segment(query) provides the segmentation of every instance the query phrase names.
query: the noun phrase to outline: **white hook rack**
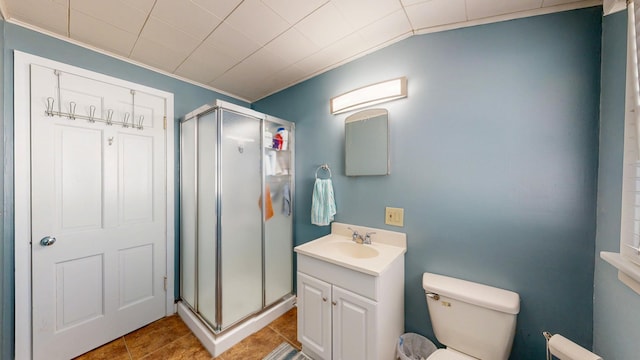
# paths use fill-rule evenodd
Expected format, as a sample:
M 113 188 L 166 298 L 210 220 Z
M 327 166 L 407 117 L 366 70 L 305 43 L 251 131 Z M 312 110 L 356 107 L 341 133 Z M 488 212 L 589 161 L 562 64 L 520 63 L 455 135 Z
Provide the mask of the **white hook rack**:
M 90 104 L 89 108 L 88 115 L 80 115 L 76 113 L 76 104 L 73 100 L 69 102 L 69 113 L 62 112 L 60 97 L 60 76 L 62 72 L 58 70 L 54 70 L 54 73 L 57 78 L 57 94 L 58 102 L 57 111 L 54 111 L 54 107 L 55 99 L 52 97 L 47 97 L 46 101 L 47 101 L 45 114 L 50 117 L 56 116 L 65 117 L 71 120 L 82 119 L 86 120 L 91 123 L 100 122 L 110 126 L 116 124 L 120 125 L 124 128 L 135 128 L 139 130 L 143 130 L 144 115 L 140 115 L 137 122 L 135 116 L 135 90 L 130 89 L 132 113 L 126 112 L 123 117 L 123 121 L 113 121 L 113 109 L 107 109 L 106 114 L 106 119 L 95 116 L 96 110 L 96 106 Z
M 140 115 L 137 121 L 131 120 L 131 114 L 127 112 L 124 114 L 123 121 L 113 121 L 113 110 L 108 108 L 106 115 L 106 119 L 95 117 L 96 107 L 92 105 L 89 108 L 89 116 L 76 114 L 76 103 L 72 101 L 69 104 L 69 112 L 67 113 L 53 110 L 55 101 L 52 97 L 47 97 L 47 108 L 45 112 L 46 115 L 51 117 L 55 116 L 66 117 L 72 120 L 81 119 L 87 120 L 91 123 L 100 122 L 109 125 L 118 124 L 125 128 L 131 127 L 136 129 L 143 130 L 144 115 Z

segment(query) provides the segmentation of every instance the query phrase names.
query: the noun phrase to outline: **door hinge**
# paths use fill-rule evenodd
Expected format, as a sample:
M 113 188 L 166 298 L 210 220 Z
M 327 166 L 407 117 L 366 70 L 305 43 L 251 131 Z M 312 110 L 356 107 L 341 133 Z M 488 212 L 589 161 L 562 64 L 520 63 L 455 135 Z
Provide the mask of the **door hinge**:
M 167 278 L 165 275 L 164 280 L 164 290 L 166 293 L 167 289 Z
M 164 121 L 164 125 L 163 126 L 165 131 L 167 128 L 167 118 L 168 117 L 164 116 L 163 121 Z

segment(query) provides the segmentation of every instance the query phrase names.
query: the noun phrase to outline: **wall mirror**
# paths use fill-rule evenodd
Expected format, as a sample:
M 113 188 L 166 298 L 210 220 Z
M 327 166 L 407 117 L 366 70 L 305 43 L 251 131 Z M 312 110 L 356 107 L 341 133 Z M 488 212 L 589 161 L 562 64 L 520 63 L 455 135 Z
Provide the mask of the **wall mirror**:
M 368 109 L 351 115 L 345 119 L 345 168 L 347 176 L 357 176 L 388 175 L 390 172 L 389 159 L 389 136 L 388 113 L 387 109 Z

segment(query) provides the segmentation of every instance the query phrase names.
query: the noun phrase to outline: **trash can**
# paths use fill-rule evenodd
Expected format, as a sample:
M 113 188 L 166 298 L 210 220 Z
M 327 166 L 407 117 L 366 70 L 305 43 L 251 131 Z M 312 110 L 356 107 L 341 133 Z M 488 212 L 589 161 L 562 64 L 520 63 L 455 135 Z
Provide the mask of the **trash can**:
M 428 339 L 418 334 L 412 333 L 405 333 L 399 337 L 397 349 L 396 358 L 402 360 L 424 360 L 437 350 L 437 347 Z

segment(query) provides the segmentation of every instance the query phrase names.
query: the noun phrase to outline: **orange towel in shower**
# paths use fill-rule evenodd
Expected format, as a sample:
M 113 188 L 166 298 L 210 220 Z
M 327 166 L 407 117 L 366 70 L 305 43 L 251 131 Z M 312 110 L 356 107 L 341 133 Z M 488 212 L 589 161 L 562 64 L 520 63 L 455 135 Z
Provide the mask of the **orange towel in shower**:
M 265 219 L 268 220 L 273 217 L 274 213 L 269 184 L 268 186 L 268 183 L 265 188 L 265 191 L 264 196 L 266 199 Z M 262 207 L 262 198 L 259 198 L 258 204 L 261 209 Z

